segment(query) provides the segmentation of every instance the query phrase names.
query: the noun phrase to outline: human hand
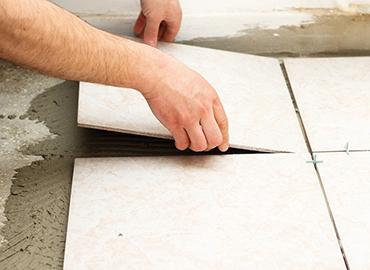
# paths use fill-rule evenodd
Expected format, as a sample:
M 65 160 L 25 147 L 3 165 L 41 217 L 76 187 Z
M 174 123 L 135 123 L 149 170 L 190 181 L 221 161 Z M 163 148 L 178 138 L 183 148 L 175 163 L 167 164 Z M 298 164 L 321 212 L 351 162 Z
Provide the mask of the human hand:
M 139 37 L 143 38 L 145 43 L 154 47 L 156 47 L 158 40 L 162 40 L 166 42 L 172 42 L 174 39 L 180 28 L 182 16 L 182 13 L 179 1 L 177 0 L 141 0 L 141 7 L 142 9 L 135 24 L 134 29 L 134 33 Z
M 148 103 L 153 113 L 159 120 L 171 133 L 175 140 L 176 147 L 180 150 L 184 150 L 188 147 L 194 151 L 207 151 L 219 146 L 220 151 L 225 151 L 229 148 L 228 133 L 228 121 L 219 97 L 213 87 L 202 77 L 197 73 L 175 59 L 165 55 L 162 60 L 164 64 L 161 72 L 161 76 L 156 79 L 154 83 L 148 83 L 146 88 L 147 90 L 141 91 Z

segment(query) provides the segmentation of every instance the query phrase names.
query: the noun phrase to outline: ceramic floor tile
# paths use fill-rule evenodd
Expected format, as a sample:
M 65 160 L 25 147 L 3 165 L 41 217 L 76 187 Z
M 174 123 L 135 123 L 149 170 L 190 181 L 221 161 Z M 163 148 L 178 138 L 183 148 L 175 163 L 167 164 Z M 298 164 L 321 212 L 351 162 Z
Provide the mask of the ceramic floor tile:
M 289 154 L 202 156 L 190 157 L 138 157 L 94 159 L 77 159 L 75 163 L 65 254 L 65 270 L 105 269 L 176 270 L 295 269 L 345 269 L 341 255 L 313 166 L 305 162 L 309 157 Z
M 370 269 L 370 152 L 365 152 L 361 153 L 352 153 L 348 155 L 341 153 L 320 154 L 319 159 L 325 161 L 319 165 L 319 169 L 328 197 L 347 257 L 350 268 L 354 270 Z
M 262 57 L 176 44 L 161 44 L 159 49 L 177 58 L 204 76 L 216 89 L 223 103 L 230 122 L 230 141 L 232 146 L 245 149 L 260 150 L 264 149 L 282 151 L 305 152 L 306 148 L 295 112 L 280 68 L 278 60 Z M 80 89 L 78 120 L 79 126 L 88 127 L 159 137 L 169 138 L 170 134 L 153 115 L 145 100 L 137 91 L 81 82 Z
M 369 107 L 370 101 L 370 57 L 356 57 L 354 58 L 327 58 L 305 59 L 287 59 L 285 62 L 294 93 L 306 128 L 311 145 L 314 151 L 334 151 L 343 150 L 349 141 L 349 147 L 353 150 L 370 150 L 370 111 Z

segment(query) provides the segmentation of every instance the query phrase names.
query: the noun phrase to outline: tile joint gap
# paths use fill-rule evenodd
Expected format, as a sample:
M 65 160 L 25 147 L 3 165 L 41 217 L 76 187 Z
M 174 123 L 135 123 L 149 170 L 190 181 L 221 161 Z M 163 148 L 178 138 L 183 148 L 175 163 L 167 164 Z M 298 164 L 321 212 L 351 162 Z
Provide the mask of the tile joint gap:
M 319 181 L 320 187 L 322 191 L 325 201 L 326 206 L 334 229 L 337 240 L 342 256 L 345 265 L 347 270 L 350 270 L 350 268 L 342 241 L 339 232 L 339 230 L 336 224 L 333 212 L 331 208 L 327 194 L 322 179 L 319 169 L 317 164 L 314 164 L 315 171 Z
M 283 59 L 279 59 L 280 65 L 290 97 L 296 113 L 304 139 L 306 143 L 307 148 L 310 154 L 313 161 L 315 161 L 315 154 L 312 149 L 304 123 L 301 115 L 296 98 L 295 98 L 293 90 L 286 67 Z M 330 217 L 335 233 L 345 266 L 347 270 L 350 270 L 350 268 L 345 252 L 334 217 L 328 198 L 317 164 L 313 162 L 313 163 L 320 186 L 324 198 L 328 213 Z
M 313 153 L 311 145 L 309 141 L 306 129 L 298 107 L 298 104 L 294 95 L 292 87 L 287 70 L 283 59 L 280 60 L 280 65 L 285 81 L 294 109 L 296 113 L 301 130 L 303 136 L 308 150 L 311 155 L 312 159 L 313 157 Z

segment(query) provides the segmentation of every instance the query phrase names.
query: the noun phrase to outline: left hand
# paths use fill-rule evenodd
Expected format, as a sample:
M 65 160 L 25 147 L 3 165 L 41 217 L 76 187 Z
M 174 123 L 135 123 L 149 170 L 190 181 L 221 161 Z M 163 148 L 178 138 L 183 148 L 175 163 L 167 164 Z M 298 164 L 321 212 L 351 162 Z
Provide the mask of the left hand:
M 141 0 L 141 7 L 142 9 L 135 24 L 134 29 L 134 33 L 138 36 L 144 39 L 145 43 L 151 46 L 156 47 L 158 40 L 162 40 L 166 42 L 172 42 L 177 34 L 180 28 L 182 16 L 181 6 L 180 5 L 179 0 Z

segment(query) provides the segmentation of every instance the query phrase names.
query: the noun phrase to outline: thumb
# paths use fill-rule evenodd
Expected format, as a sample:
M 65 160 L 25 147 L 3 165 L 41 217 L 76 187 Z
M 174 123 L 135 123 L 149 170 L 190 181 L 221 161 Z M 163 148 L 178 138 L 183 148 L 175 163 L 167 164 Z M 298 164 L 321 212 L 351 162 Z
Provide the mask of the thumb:
M 147 21 L 144 32 L 144 42 L 149 45 L 155 47 L 156 47 L 158 38 L 158 34 L 160 23 L 160 21 L 159 20 L 147 19 Z

